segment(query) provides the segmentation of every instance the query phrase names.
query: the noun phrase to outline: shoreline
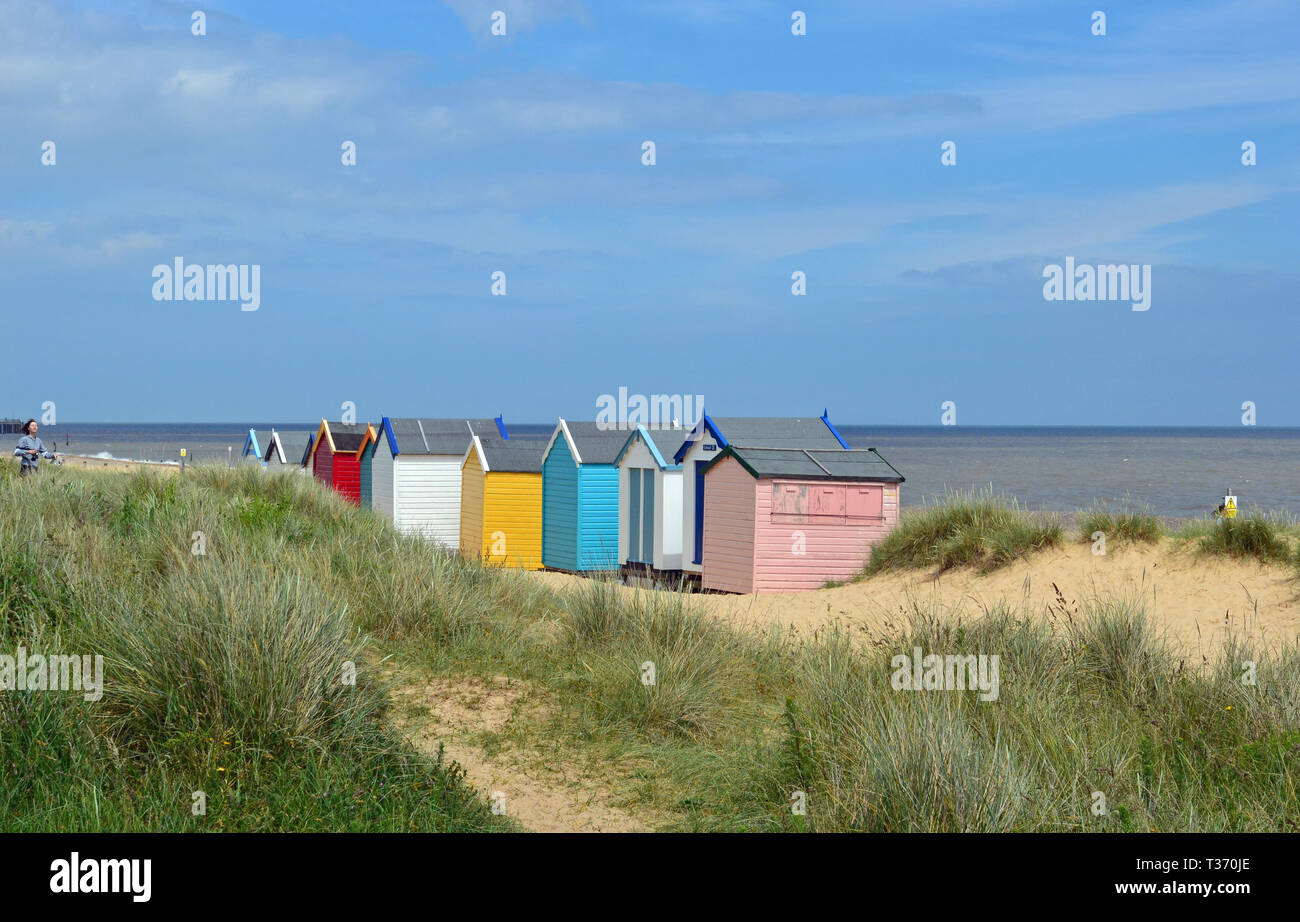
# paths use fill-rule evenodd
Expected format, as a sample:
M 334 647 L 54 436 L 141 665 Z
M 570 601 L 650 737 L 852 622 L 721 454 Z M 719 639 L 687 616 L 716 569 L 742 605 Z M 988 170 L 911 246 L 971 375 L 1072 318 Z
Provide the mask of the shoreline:
M 74 467 L 79 470 L 87 469 L 104 470 L 126 473 L 144 469 L 150 469 L 176 472 L 180 470 L 179 464 L 171 462 L 143 461 L 72 454 L 59 452 L 64 461 L 63 467 Z M 42 459 L 40 468 L 44 469 L 47 465 L 56 469 L 61 466 Z

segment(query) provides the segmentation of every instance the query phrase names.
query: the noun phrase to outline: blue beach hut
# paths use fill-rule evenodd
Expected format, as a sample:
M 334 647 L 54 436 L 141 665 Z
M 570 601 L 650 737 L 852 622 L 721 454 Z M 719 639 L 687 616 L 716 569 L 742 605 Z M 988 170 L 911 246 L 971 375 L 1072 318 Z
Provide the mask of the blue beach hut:
M 543 456 L 543 535 L 542 560 L 545 567 L 575 572 L 619 570 L 619 471 L 616 462 L 629 436 L 627 429 L 605 428 L 593 422 L 569 422 L 561 418 L 548 443 Z

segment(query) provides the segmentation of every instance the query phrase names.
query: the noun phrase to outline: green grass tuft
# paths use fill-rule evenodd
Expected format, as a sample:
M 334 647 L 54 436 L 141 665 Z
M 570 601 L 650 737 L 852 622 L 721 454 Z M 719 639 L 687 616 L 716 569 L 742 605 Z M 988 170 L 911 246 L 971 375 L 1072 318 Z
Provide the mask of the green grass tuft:
M 1181 538 L 1195 540 L 1197 549 L 1202 553 L 1256 560 L 1267 563 L 1283 563 L 1292 558 L 1292 551 L 1284 537 L 1285 527 L 1268 515 L 1254 513 L 1232 519 L 1210 520 L 1189 526 L 1180 533 Z
M 1021 508 L 1015 501 L 996 496 L 988 490 L 974 493 L 950 493 L 941 503 L 924 507 L 907 514 L 893 531 L 873 549 L 865 571 L 869 575 L 892 569 L 936 567 L 942 571 L 961 566 L 973 567 L 983 572 L 991 571 L 1031 552 L 1063 543 L 1063 528 L 1057 517 L 1034 515 Z
M 1102 506 L 1094 506 L 1080 513 L 1078 524 L 1080 541 L 1093 542 L 1097 533 L 1103 534 L 1108 543 L 1150 543 L 1158 541 L 1164 536 L 1165 531 L 1159 519 L 1150 513 L 1127 510 L 1113 512 Z

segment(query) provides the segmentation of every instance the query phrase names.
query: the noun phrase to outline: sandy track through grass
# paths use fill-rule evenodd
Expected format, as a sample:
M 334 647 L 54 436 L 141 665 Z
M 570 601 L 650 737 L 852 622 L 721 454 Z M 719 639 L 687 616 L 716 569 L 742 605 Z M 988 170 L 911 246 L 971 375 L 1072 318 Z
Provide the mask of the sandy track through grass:
M 544 730 L 547 714 L 544 692 L 528 683 L 502 676 L 485 679 L 477 676 L 421 678 L 412 671 L 390 670 L 397 727 L 423 752 L 436 757 L 440 743 L 447 759 L 460 763 L 468 781 L 491 800 L 499 791 L 507 814 L 527 830 L 539 832 L 650 832 L 666 819 L 648 813 L 644 808 L 632 812 L 617 805 L 622 778 L 607 765 L 584 764 L 573 751 L 548 740 Z

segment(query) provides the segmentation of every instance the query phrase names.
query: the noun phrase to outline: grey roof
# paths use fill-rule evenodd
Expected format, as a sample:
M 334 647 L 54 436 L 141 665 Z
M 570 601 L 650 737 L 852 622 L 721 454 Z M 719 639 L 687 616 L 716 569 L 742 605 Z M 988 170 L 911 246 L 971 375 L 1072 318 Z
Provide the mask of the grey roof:
M 772 448 L 826 449 L 843 450 L 842 446 L 825 422 L 820 418 L 745 418 L 709 417 L 728 444 Z
M 434 418 L 388 418 L 399 453 L 407 454 L 463 455 L 475 434 L 499 438 L 499 431 L 494 419 Z
M 361 433 L 345 432 L 337 432 L 331 424 L 330 431 L 335 452 L 340 453 L 355 453 L 360 449 L 364 435 L 364 428 Z
M 308 445 L 315 433 L 307 431 L 285 431 L 273 430 L 278 436 L 283 449 L 286 463 L 291 464 L 301 464 Z M 273 442 L 268 432 L 267 440 L 263 442 L 259 433 L 259 443 L 264 449 L 263 459 L 269 461 L 273 459 L 275 455 Z
M 543 455 L 549 440 L 540 439 L 512 438 L 506 441 L 499 438 L 484 437 L 480 435 L 480 443 L 491 471 L 500 472 L 540 473 L 542 469 Z
M 632 431 L 627 428 L 610 428 L 605 425 L 594 422 L 565 420 L 566 425 L 579 453 L 582 463 L 613 464 Z
M 803 450 L 740 446 L 732 444 L 710 463 L 710 467 L 729 456 L 735 457 L 753 476 L 761 478 L 789 477 L 798 479 L 875 481 L 880 482 L 903 482 L 903 476 L 873 449 Z

